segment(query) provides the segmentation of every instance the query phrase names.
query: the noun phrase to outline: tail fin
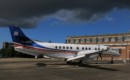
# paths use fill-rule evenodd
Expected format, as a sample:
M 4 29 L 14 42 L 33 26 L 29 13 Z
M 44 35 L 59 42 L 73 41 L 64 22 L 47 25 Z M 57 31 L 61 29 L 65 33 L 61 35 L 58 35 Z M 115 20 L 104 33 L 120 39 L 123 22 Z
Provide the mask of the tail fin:
M 32 40 L 27 37 L 22 31 L 19 27 L 13 26 L 9 26 L 10 31 L 12 38 L 13 42 L 24 44 L 28 44 L 32 43 Z

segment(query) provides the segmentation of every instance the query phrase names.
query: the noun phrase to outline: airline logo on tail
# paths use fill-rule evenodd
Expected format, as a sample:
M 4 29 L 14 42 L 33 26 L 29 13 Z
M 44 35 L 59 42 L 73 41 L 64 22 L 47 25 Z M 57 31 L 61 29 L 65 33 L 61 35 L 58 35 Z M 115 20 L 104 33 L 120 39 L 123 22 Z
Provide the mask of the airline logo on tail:
M 14 32 L 14 36 L 18 36 L 19 33 L 16 31 Z

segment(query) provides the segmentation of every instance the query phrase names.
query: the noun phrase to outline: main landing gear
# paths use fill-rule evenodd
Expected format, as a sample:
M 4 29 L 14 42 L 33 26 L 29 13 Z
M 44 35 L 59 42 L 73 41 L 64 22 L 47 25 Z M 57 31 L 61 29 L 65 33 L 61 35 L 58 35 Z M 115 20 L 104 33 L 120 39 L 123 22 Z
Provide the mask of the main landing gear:
M 66 64 L 73 65 L 74 65 L 77 66 L 75 65 L 82 66 L 83 64 L 83 60 L 79 60 L 78 62 L 68 61 L 66 61 Z

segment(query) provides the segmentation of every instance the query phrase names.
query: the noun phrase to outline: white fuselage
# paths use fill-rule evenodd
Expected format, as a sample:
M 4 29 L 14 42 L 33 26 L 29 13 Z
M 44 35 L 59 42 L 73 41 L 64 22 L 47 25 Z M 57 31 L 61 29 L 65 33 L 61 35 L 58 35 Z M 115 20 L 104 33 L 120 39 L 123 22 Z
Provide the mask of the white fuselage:
M 91 53 L 100 51 L 108 49 L 107 48 L 107 46 L 99 45 L 84 45 L 74 44 L 70 44 L 54 43 L 49 43 L 45 42 L 33 41 L 36 43 L 44 47 L 44 48 L 37 47 L 33 46 L 28 46 L 17 43 L 14 43 L 15 49 L 17 51 L 32 55 L 36 56 L 37 55 L 41 54 L 46 55 L 51 57 L 62 58 L 69 58 L 77 56 L 79 52 L 84 52 L 84 51 L 90 54 Z

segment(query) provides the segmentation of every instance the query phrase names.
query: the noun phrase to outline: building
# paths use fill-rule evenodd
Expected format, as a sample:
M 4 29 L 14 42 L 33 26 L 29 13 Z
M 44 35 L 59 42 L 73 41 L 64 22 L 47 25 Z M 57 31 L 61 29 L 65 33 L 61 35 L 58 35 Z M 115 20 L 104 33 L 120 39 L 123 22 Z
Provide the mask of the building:
M 9 42 L 3 42 L 3 47 L 1 48 L 9 48 L 13 46 L 13 43 Z
M 92 45 L 92 44 L 96 45 L 94 44 L 101 45 L 105 45 L 110 46 L 110 48 L 119 52 L 120 54 L 120 56 L 118 57 L 114 57 L 114 59 L 119 60 L 130 60 L 130 33 L 122 33 L 120 34 L 112 34 L 98 35 L 81 36 L 71 36 L 67 37 L 66 42 L 66 43 L 71 44 L 69 43 L 74 44 L 87 44 Z M 111 58 L 113 56 L 107 55 L 103 55 L 103 59 L 106 60 Z

